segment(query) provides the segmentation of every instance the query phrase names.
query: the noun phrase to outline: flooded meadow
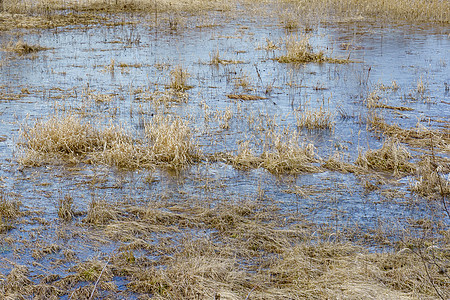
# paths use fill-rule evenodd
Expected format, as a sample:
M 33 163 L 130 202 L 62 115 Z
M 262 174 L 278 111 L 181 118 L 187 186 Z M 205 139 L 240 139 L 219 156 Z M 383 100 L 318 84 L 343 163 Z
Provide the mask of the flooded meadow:
M 429 0 L 427 6 L 404 0 L 386 7 L 382 1 L 305 1 L 144 1 L 6 1 L 0 2 L 0 299 L 448 299 L 450 295 L 450 59 L 449 2 Z

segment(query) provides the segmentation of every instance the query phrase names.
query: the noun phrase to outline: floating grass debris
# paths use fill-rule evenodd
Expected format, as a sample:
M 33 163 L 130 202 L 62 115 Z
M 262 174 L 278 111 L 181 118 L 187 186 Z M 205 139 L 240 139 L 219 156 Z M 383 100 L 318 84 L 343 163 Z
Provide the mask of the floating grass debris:
M 267 99 L 266 97 L 256 96 L 258 95 L 240 94 L 230 94 L 226 95 L 228 99 L 242 100 L 247 101 L 260 100 Z

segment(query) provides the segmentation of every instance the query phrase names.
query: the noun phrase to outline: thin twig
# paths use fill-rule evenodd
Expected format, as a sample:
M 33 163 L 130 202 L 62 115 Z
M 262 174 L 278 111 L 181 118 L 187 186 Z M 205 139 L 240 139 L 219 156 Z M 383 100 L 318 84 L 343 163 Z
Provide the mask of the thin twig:
M 256 287 L 257 286 L 253 287 L 251 291 L 250 291 L 245 299 L 246 300 L 248 300 L 251 294 L 256 288 Z
M 92 299 L 97 286 L 99 282 L 104 271 L 109 263 L 111 259 L 111 256 L 109 256 L 109 258 L 102 270 L 96 282 L 89 298 L 89 300 L 91 300 Z

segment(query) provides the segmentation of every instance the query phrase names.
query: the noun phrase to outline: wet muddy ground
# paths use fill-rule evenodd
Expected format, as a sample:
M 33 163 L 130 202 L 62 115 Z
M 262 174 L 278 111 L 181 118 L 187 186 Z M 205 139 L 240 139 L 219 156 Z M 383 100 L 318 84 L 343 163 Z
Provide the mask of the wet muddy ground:
M 449 265 L 448 238 L 450 216 L 446 210 L 449 185 L 450 43 L 447 26 L 399 23 L 385 24 L 358 21 L 287 28 L 276 18 L 227 14 L 212 12 L 200 16 L 183 14 L 147 15 L 121 14 L 95 24 L 44 29 L 13 29 L 0 33 L 0 151 L 0 176 L 2 219 L 0 246 L 2 291 L 15 299 L 50 296 L 63 299 L 88 299 L 92 290 L 101 298 L 178 297 L 208 299 L 212 297 L 249 299 L 282 297 L 266 281 L 254 278 L 272 267 L 263 265 L 265 260 L 288 259 L 284 249 L 307 241 L 312 245 L 323 243 L 352 243 L 370 254 L 396 253 L 418 240 L 447 252 L 436 264 Z M 75 116 L 97 128 L 118 125 L 133 139 L 145 140 L 147 126 L 157 117 L 169 115 L 183 120 L 189 128 L 199 156 L 182 167 L 173 168 L 159 164 L 132 167 L 79 156 L 75 159 L 47 159 L 42 157 L 24 160 L 30 145 L 23 134 L 38 122 Z M 308 39 L 314 53 L 324 52 L 325 57 L 343 59 L 343 63 L 283 63 L 277 59 L 286 54 L 287 41 L 291 36 L 299 40 Z M 410 155 L 406 160 L 413 167 L 380 167 L 360 158 L 369 151 L 381 149 L 387 140 L 396 140 Z M 214 262 L 223 264 L 223 269 L 204 270 L 186 279 L 173 270 L 196 267 L 180 263 L 180 257 L 214 257 L 209 251 L 218 255 Z M 418 167 L 428 157 L 439 179 L 439 186 L 434 186 L 428 194 L 414 189 L 427 177 Z M 280 152 L 307 148 L 305 167 L 291 167 L 296 164 Z M 449 284 L 445 275 L 436 288 L 420 290 L 431 298 L 448 295 Z M 19 41 L 42 49 L 28 53 L 14 51 Z M 245 277 L 208 278 L 198 274 L 227 274 L 242 272 Z M 243 158 L 243 149 L 251 150 L 252 164 Z M 307 115 L 325 122 L 324 127 L 305 119 Z M 403 131 L 390 132 L 385 125 L 399 125 Z M 429 132 L 425 138 L 412 138 L 413 132 Z M 413 298 L 418 295 L 404 288 L 397 291 Z M 201 288 L 174 288 L 183 279 L 186 285 Z M 333 167 L 329 160 L 339 157 L 340 167 Z M 151 269 L 151 275 L 141 275 L 136 269 Z M 62 210 L 65 203 L 70 209 L 66 221 Z M 300 297 L 324 296 L 311 291 Z M 21 283 L 19 288 L 10 287 L 13 280 Z M 231 269 L 224 261 L 234 258 Z M 283 294 L 294 298 L 298 292 Z M 207 259 L 204 266 L 213 264 Z

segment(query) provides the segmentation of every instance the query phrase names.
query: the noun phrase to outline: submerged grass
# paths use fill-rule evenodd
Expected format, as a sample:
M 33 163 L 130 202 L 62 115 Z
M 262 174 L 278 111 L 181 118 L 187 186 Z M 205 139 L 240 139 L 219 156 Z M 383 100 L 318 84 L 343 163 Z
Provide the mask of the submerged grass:
M 232 201 L 221 201 L 211 206 L 211 199 L 204 199 L 200 202 L 196 199 L 188 197 L 181 202 L 175 203 L 152 199 L 146 206 L 107 203 L 103 200 L 92 202 L 89 214 L 95 215 L 88 224 L 95 225 L 107 225 L 96 228 L 102 232 L 102 238 L 112 242 L 116 249 L 106 256 L 71 262 L 66 274 L 43 280 L 39 283 L 31 280 L 31 274 L 25 266 L 15 265 L 0 284 L 0 288 L 6 297 L 46 295 L 47 297 L 68 296 L 86 299 L 93 293 L 97 297 L 115 296 L 119 291 L 114 278 L 125 279 L 126 285 L 121 288 L 144 298 L 150 296 L 156 299 L 251 299 L 287 299 L 292 298 L 323 299 L 377 299 L 378 295 L 391 299 L 439 298 L 447 299 L 449 295 L 448 271 L 450 259 L 445 247 L 437 244 L 429 248 L 424 241 L 409 242 L 382 253 L 371 253 L 355 243 L 347 242 L 344 233 L 338 233 L 343 242 L 331 241 L 327 230 L 308 223 L 299 216 L 293 224 L 286 219 L 294 217 L 282 214 L 278 203 L 262 197 Z M 56 244 L 51 244 L 41 249 L 39 245 L 33 251 L 36 260 L 41 260 L 43 256 L 57 255 L 62 248 Z M 113 215 L 98 218 L 100 210 L 115 211 Z M 86 233 L 83 240 L 88 242 L 90 235 Z

